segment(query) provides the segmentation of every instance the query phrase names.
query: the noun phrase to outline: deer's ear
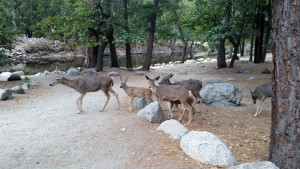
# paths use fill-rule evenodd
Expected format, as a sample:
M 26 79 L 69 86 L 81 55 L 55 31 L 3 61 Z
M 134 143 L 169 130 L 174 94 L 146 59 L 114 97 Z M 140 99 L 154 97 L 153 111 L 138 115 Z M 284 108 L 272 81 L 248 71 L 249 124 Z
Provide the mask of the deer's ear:
M 172 72 L 170 75 L 170 78 L 173 77 L 174 74 Z
M 160 76 L 159 76 L 155 78 L 155 80 L 159 80 Z
M 128 79 L 128 77 L 127 77 L 124 82 L 126 83 Z
M 151 79 L 149 77 L 145 75 L 146 79 L 149 80 Z
M 253 93 L 251 89 L 250 91 L 251 95 Z

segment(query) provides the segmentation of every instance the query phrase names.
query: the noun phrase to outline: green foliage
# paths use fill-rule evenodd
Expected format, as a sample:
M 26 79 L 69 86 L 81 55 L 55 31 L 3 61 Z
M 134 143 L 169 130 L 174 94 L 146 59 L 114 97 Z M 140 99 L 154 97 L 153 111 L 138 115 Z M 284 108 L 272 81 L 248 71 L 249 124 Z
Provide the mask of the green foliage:
M 12 20 L 13 16 L 10 10 L 10 1 L 4 0 L 0 0 L 0 12 L 1 10 L 0 17 L 0 47 L 3 47 L 10 48 L 11 46 L 13 34 Z
M 11 60 L 9 59 L 5 56 L 0 53 L 0 66 L 4 66 L 9 65 L 11 64 Z

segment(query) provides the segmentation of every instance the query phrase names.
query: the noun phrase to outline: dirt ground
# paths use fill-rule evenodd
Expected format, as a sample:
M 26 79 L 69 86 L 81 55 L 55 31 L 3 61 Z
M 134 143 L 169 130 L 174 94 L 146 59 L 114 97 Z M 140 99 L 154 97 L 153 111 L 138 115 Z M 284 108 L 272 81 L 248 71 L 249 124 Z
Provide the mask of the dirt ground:
M 41 77 L 35 78 L 39 86 L 23 95 L 14 94 L 12 100 L 0 102 L 0 169 L 21 168 L 111 168 L 174 168 L 178 169 L 197 168 L 216 168 L 198 163 L 183 153 L 180 148 L 179 141 L 171 139 L 168 135 L 155 131 L 159 124 L 151 124 L 136 115 L 138 108 L 130 112 L 128 108 L 128 97 L 120 86 L 120 77 L 114 77 L 114 84 L 113 88 L 119 95 L 121 103 L 121 109 L 116 111 L 117 103 L 113 95 L 104 112 L 100 112 L 105 100 L 103 92 L 88 93 L 83 100 L 83 114 L 77 114 L 75 101 L 78 95 L 73 89 L 60 85 L 52 87 L 48 85 L 54 77 L 50 75 Z M 242 101 L 240 106 L 232 107 L 213 107 L 209 105 L 195 106 L 200 112 L 195 115 L 191 125 L 187 126 L 189 130 L 208 131 L 220 137 L 234 153 L 238 164 L 268 159 L 268 152 L 271 112 L 271 102 L 268 98 L 263 105 L 262 114 L 258 117 L 254 117 L 256 106 L 252 102 L 249 89 L 253 90 L 258 85 L 271 81 L 271 74 L 264 74 L 260 73 L 266 68 L 272 70 L 271 56 L 268 54 L 266 63 L 256 64 L 248 62 L 247 57 L 235 62 L 235 69 L 216 69 L 216 62 L 206 62 L 202 64 L 181 64 L 174 66 L 156 67 L 144 73 L 150 77 L 159 75 L 164 76 L 170 73 L 175 73 L 173 79 L 182 80 L 189 78 L 200 79 L 210 77 L 216 78 L 222 82 L 227 82 L 235 85 L 242 90 Z M 120 69 L 104 68 L 103 74 L 113 70 L 121 73 L 122 77 L 129 77 L 127 84 L 133 86 L 141 86 L 148 87 L 147 82 L 144 76 L 136 76 L 133 72 Z M 0 88 L 12 86 L 19 82 L 8 83 L 0 82 Z M 177 75 L 178 70 L 186 70 L 189 75 Z M 163 106 L 164 114 L 168 114 L 167 108 Z M 175 119 L 179 117 L 179 112 L 175 112 Z M 243 73 L 236 73 L 242 69 L 247 71 Z M 228 81 L 228 78 L 234 78 L 236 81 Z M 256 80 L 248 80 L 252 75 Z M 188 117 L 184 117 L 183 123 L 187 121 Z

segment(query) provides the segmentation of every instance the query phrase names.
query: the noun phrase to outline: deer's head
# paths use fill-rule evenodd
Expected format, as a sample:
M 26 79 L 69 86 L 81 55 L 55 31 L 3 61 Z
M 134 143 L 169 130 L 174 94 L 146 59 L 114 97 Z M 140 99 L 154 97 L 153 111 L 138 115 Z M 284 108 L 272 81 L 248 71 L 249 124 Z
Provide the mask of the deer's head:
M 62 82 L 65 78 L 62 76 L 57 76 L 52 83 L 48 84 L 51 86 L 53 86 L 59 83 L 63 83 Z
M 125 86 L 128 79 L 128 76 L 125 80 L 124 82 L 121 77 L 120 75 L 121 83 L 120 84 L 120 88 L 123 88 Z
M 152 87 L 156 86 L 155 83 L 155 81 L 159 80 L 160 76 L 156 77 L 157 78 L 152 79 L 145 75 L 146 79 L 148 80 L 149 88 L 154 88 Z
M 250 89 L 250 91 L 253 103 L 254 104 L 256 104 L 257 97 L 254 92 L 253 93 Z

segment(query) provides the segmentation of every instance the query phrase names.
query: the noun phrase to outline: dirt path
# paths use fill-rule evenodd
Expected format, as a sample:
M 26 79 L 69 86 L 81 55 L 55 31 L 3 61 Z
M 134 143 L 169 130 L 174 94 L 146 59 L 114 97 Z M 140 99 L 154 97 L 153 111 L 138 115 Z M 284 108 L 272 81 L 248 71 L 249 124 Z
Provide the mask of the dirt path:
M 104 95 L 101 91 L 87 94 L 83 101 L 84 114 L 77 114 L 75 103 L 78 94 L 73 89 L 60 85 L 49 87 L 48 85 L 52 78 L 48 75 L 37 79 L 39 86 L 24 95 L 15 95 L 14 99 L 0 103 L 0 169 L 22 168 L 131 168 L 214 168 L 197 163 L 188 157 L 180 150 L 179 141 L 173 140 L 166 135 L 155 131 L 158 126 L 136 116 L 137 108 L 130 112 L 127 105 L 128 97 L 119 87 L 120 79 L 116 77 L 113 89 L 118 92 L 121 102 L 121 110 L 116 110 L 117 100 L 112 96 L 104 112 L 99 112 L 104 103 Z M 187 71 L 189 75 L 175 75 L 174 79 L 185 79 L 189 77 L 200 79 L 207 77 L 213 77 L 218 79 L 222 82 L 226 82 L 229 77 L 237 80 L 228 82 L 235 84 L 243 90 L 243 98 L 241 107 L 217 108 L 206 105 L 197 108 L 203 113 L 196 114 L 193 123 L 187 127 L 191 130 L 206 130 L 218 135 L 233 151 L 239 163 L 266 159 L 269 139 L 270 113 L 270 104 L 268 99 L 264 105 L 262 115 L 258 118 L 253 118 L 256 107 L 251 103 L 249 89 L 253 89 L 259 84 L 270 81 L 271 75 L 259 73 L 265 68 L 271 69 L 271 62 L 256 65 L 247 63 L 243 61 L 236 61 L 236 69 L 229 69 L 215 70 L 215 63 L 196 64 L 169 66 L 152 70 L 146 74 L 153 77 L 157 75 L 171 73 L 183 69 Z M 148 86 L 144 76 L 134 76 L 132 72 L 116 69 L 125 77 L 129 77 L 127 84 L 135 86 Z M 247 69 L 250 73 L 235 73 L 240 68 Z M 251 76 L 255 76 L 256 80 L 247 80 Z M 163 108 L 165 113 L 168 113 L 166 108 Z M 103 73 L 107 73 L 108 69 Z

